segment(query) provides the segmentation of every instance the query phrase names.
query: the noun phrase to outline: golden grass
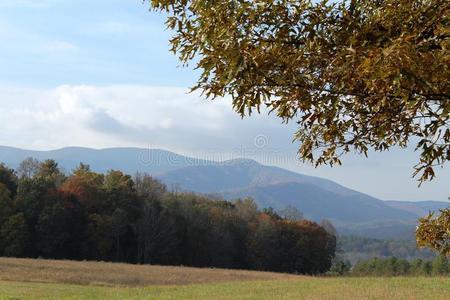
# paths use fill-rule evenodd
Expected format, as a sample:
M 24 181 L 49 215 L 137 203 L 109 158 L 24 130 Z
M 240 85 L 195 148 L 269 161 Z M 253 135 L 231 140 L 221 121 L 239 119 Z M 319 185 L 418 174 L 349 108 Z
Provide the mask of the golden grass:
M 303 278 L 304 276 L 265 272 L 237 270 L 162 266 L 136 265 L 117 263 L 74 261 L 30 259 L 0 258 L 0 280 L 5 281 L 37 282 L 58 283 L 106 285 L 146 286 L 151 285 L 182 285 L 200 283 L 211 283 L 256 280 L 294 279 Z

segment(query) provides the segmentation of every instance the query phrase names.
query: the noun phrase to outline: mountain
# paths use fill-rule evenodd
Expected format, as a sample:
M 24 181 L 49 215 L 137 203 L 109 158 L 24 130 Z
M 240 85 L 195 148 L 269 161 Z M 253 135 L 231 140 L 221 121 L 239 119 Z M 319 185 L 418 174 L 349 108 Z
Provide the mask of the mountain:
M 319 221 L 323 219 L 329 219 L 333 221 L 352 222 L 366 222 L 376 220 L 409 220 L 416 217 L 409 212 L 391 207 L 380 200 L 363 194 L 343 195 L 322 189 L 320 186 L 308 183 L 287 182 L 278 184 L 252 187 L 235 192 L 228 192 L 224 193 L 225 198 L 231 199 L 239 197 L 249 196 L 257 200 L 258 204 L 262 207 L 266 207 L 271 206 L 278 210 L 283 209 L 287 204 L 296 207 L 305 214 L 307 218 Z
M 167 172 L 159 176 L 162 181 L 169 185 L 175 185 L 179 186 L 184 190 L 193 191 L 203 193 L 218 193 L 226 190 L 247 187 L 253 180 L 257 180 L 258 174 L 254 167 L 257 163 L 250 160 L 234 160 L 221 163 L 217 165 L 191 166 L 186 167 Z
M 226 191 L 237 191 L 244 188 L 260 186 L 273 185 L 289 182 L 306 183 L 318 186 L 325 190 L 345 196 L 348 195 L 357 195 L 361 193 L 346 188 L 330 180 L 296 173 L 277 167 L 262 165 L 253 160 L 245 159 L 236 159 L 219 163 L 190 166 L 173 170 L 165 173 L 160 176 L 163 181 L 170 184 L 180 184 L 184 189 L 204 193 L 218 193 Z
M 410 220 L 417 216 L 409 212 L 389 206 L 383 201 L 359 192 L 344 187 L 332 181 L 316 177 L 303 175 L 285 170 L 277 167 L 265 166 L 250 160 L 232 160 L 217 165 L 201 166 L 192 166 L 174 170 L 165 173 L 160 176 L 161 180 L 171 185 L 177 185 L 186 190 L 204 193 L 216 193 L 228 199 L 248 197 L 253 197 L 260 207 L 272 207 L 279 210 L 289 205 L 296 207 L 304 213 L 306 217 L 316 220 L 327 219 L 349 222 L 363 222 L 387 219 Z
M 434 201 L 422 201 L 418 202 L 406 201 L 394 201 L 385 201 L 386 204 L 394 208 L 399 209 L 410 212 L 418 217 L 426 216 L 430 211 L 438 211 L 442 209 L 446 208 L 450 206 L 450 202 Z
M 78 166 L 80 162 L 90 165 L 92 169 L 98 172 L 105 172 L 111 169 L 116 169 L 131 174 L 138 172 L 136 171 L 154 174 L 161 173 L 195 164 L 196 165 L 204 165 L 213 164 L 213 162 L 199 159 L 191 158 L 173 153 L 165 150 L 155 149 L 129 148 L 122 148 L 94 149 L 79 147 L 69 147 L 56 150 L 44 151 L 25 150 L 11 147 L 0 146 L 0 162 L 3 162 L 13 168 L 17 168 L 22 161 L 30 156 L 39 160 L 52 159 L 58 162 L 61 168 L 69 172 Z
M 247 159 L 238 159 L 221 162 L 217 162 L 191 158 L 160 149 L 120 148 L 96 149 L 73 147 L 50 151 L 34 151 L 0 146 L 0 161 L 15 169 L 27 157 L 56 160 L 63 169 L 69 172 L 81 162 L 89 164 L 94 171 L 103 172 L 112 169 L 118 169 L 130 174 L 138 172 L 146 172 L 159 178 L 170 187 L 188 191 L 210 194 L 215 194 L 230 200 L 238 198 L 251 197 L 262 207 L 272 207 L 279 210 L 289 205 L 296 207 L 308 218 L 315 220 L 330 219 L 341 234 L 356 234 L 376 238 L 412 238 L 417 218 L 426 214 L 430 211 L 448 206 L 448 203 L 432 201 L 416 202 L 384 201 L 345 187 L 330 180 L 296 173 L 278 167 L 261 165 L 255 161 Z

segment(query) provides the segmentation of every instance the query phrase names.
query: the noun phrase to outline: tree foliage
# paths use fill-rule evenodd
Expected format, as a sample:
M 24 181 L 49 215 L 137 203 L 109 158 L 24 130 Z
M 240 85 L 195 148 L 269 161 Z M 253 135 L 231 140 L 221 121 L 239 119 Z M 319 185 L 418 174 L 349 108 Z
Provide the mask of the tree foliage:
M 366 260 L 357 262 L 350 272 L 344 273 L 341 275 L 345 275 L 347 274 L 355 276 L 428 276 L 432 275 L 437 276 L 444 276 L 450 274 L 450 270 L 448 262 L 448 259 L 443 256 L 437 256 L 433 261 L 429 260 L 415 259 L 411 261 L 394 257 L 388 258 L 387 259 L 373 258 Z M 337 268 L 343 263 L 339 262 L 336 267 L 332 267 L 332 271 Z
M 23 213 L 19 213 L 11 216 L 1 227 L 0 231 L 1 243 L 2 255 L 6 256 L 21 257 L 28 255 L 28 245 L 30 241 L 30 237 L 25 217 Z
M 440 214 L 436 216 L 432 213 L 425 217 L 420 219 L 416 231 L 416 237 L 418 245 L 422 247 L 428 247 L 437 251 L 444 255 L 450 256 L 450 208 L 440 210 Z
M 13 170 L 7 167 L 3 164 L 0 164 L 0 184 L 4 186 L 8 191 L 12 197 L 14 197 L 17 191 L 17 183 L 18 179 Z
M 354 0 L 335 1 L 289 0 L 221 0 L 217 1 L 199 0 L 150 0 L 151 8 L 168 13 L 167 26 L 175 32 L 171 41 L 172 49 L 184 64 L 193 61 L 202 72 L 194 89 L 199 89 L 209 98 L 231 95 L 234 108 L 242 117 L 265 105 L 286 122 L 292 120 L 299 124 L 295 138 L 300 144 L 299 154 L 302 159 L 320 164 L 340 164 L 341 155 L 352 150 L 367 155 L 369 149 L 384 151 L 395 145 L 405 147 L 411 139 L 421 154 L 415 173 L 419 173 L 421 181 L 434 178 L 433 166 L 445 164 L 450 158 L 450 4 L 447 0 L 390 0 L 376 1 Z

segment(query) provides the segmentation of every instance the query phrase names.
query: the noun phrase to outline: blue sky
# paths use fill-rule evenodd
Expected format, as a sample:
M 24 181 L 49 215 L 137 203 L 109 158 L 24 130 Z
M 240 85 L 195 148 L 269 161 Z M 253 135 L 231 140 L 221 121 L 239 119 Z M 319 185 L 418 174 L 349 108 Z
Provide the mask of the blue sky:
M 0 138 L 0 144 L 32 149 L 51 149 L 69 146 L 84 146 L 98 148 L 121 146 L 158 147 L 193 156 L 220 160 L 239 157 L 255 158 L 262 163 L 281 166 L 301 173 L 329 178 L 349 187 L 383 199 L 414 200 L 446 200 L 450 193 L 450 168 L 438 171 L 438 179 L 419 188 L 416 181 L 411 179 L 412 167 L 419 157 L 410 149 L 371 154 L 368 159 L 353 154 L 345 158 L 343 167 L 336 168 L 322 167 L 317 169 L 297 161 L 295 157 L 297 145 L 291 141 L 296 126 L 283 124 L 273 116 L 258 115 L 242 120 L 231 109 L 229 98 L 213 102 L 204 100 L 197 94 L 187 94 L 188 88 L 193 85 L 198 74 L 190 68 L 181 68 L 175 56 L 168 52 L 170 33 L 165 28 L 163 15 L 149 12 L 147 3 L 137 0 L 0 0 L 0 115 L 2 119 Z
M 62 84 L 130 84 L 182 86 L 192 84 L 193 80 L 192 71 L 178 67 L 176 57 L 168 54 L 170 33 L 164 27 L 164 16 L 158 13 L 149 13 L 148 4 L 138 0 L 102 0 L 98 1 L 76 0 L 0 0 L 0 35 L 3 45 L 0 49 L 0 62 L 2 66 L 0 73 L 1 83 L 24 84 L 35 86 L 52 86 Z

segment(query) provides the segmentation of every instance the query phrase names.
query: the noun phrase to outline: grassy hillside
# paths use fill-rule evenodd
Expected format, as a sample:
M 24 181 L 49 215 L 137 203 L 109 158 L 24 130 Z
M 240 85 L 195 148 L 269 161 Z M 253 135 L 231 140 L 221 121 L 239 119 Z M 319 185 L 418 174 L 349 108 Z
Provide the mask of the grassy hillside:
M 407 278 L 403 277 L 389 278 L 347 278 L 311 277 L 259 272 L 212 269 L 201 269 L 177 267 L 141 266 L 95 262 L 81 262 L 42 260 L 8 259 L 0 258 L 0 299 L 449 299 L 450 291 L 450 278 Z
M 180 285 L 200 283 L 209 283 L 257 280 L 287 280 L 305 278 L 301 276 L 277 273 L 238 270 L 161 266 L 139 265 L 116 263 L 97 262 L 31 259 L 0 258 L 0 280 L 5 281 L 42 282 L 60 283 L 81 284 L 140 286 L 157 285 Z

